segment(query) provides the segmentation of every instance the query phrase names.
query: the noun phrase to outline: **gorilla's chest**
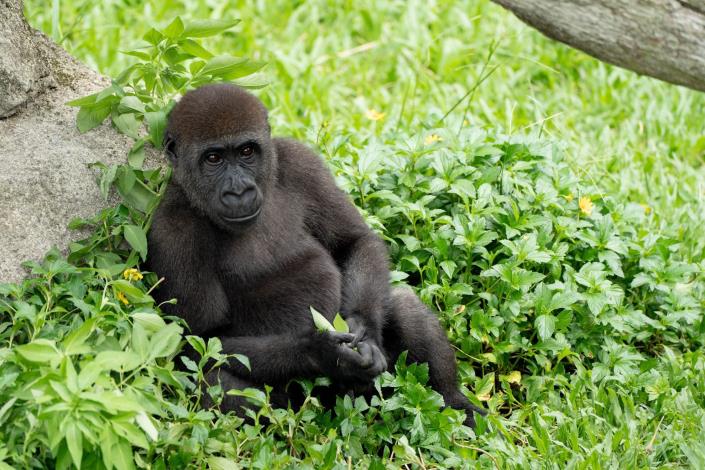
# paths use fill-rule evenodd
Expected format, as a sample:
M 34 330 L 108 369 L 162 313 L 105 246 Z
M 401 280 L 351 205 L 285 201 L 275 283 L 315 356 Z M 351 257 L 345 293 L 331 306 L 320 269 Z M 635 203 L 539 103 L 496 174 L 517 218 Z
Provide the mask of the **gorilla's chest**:
M 330 316 L 339 310 L 341 298 L 341 273 L 333 258 L 317 240 L 305 232 L 293 232 L 274 240 L 259 240 L 255 247 L 234 246 L 220 257 L 218 275 L 229 302 L 230 318 L 234 320 L 230 327 L 230 335 L 244 335 L 285 332 L 302 325 L 302 317 L 310 318 L 310 307 Z

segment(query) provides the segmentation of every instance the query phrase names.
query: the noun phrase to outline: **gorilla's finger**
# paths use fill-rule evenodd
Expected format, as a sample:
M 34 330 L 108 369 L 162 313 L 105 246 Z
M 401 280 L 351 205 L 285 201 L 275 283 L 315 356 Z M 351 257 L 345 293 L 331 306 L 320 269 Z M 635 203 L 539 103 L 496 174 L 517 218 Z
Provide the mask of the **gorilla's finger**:
M 338 344 L 343 343 L 352 343 L 356 336 L 350 333 L 336 332 L 329 332 L 327 333 L 331 340 Z
M 339 363 L 343 363 L 347 366 L 357 368 L 361 367 L 362 358 L 359 352 L 354 350 L 348 345 L 340 345 L 338 348 L 338 353 Z
M 369 343 L 365 342 L 360 342 L 357 344 L 358 354 L 360 357 L 359 364 L 361 367 L 366 369 L 373 365 L 373 352 L 372 348 Z
M 380 374 L 387 369 L 387 363 L 385 355 L 382 352 L 376 345 L 372 345 L 373 362 L 370 368 L 374 372 L 375 376 Z

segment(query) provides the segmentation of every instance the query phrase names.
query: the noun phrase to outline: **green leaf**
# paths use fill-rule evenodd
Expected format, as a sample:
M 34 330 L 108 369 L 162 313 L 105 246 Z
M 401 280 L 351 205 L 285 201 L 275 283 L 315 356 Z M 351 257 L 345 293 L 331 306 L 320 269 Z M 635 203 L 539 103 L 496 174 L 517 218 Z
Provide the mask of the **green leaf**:
M 185 39 L 179 43 L 179 45 L 183 51 L 196 57 L 208 60 L 215 56 L 203 47 L 197 42 L 191 39 Z
M 208 467 L 213 470 L 239 470 L 240 466 L 234 461 L 221 457 L 211 456 L 207 458 Z
M 212 36 L 231 28 L 239 23 L 240 19 L 232 20 L 226 20 L 222 19 L 218 20 L 214 19 L 208 19 L 204 20 L 191 20 L 185 25 L 185 29 L 181 37 L 205 37 Z
M 128 95 L 123 97 L 122 97 L 118 106 L 117 110 L 121 113 L 133 112 L 144 113 L 145 109 L 145 104 L 137 97 L 133 95 Z
M 72 421 L 68 421 L 66 425 L 65 436 L 66 443 L 75 466 L 80 469 L 83 452 L 83 437 L 81 432 L 76 423 Z
M 110 114 L 115 100 L 107 98 L 89 105 L 82 106 L 79 111 L 77 117 L 77 127 L 82 134 L 102 124 Z
M 66 105 L 76 107 L 81 107 L 93 104 L 96 102 L 98 96 L 101 92 L 96 93 L 92 94 L 70 101 L 66 103 Z
M 201 75 L 209 75 L 218 78 L 223 78 L 228 75 L 234 73 L 246 63 L 248 59 L 241 57 L 236 57 L 229 55 L 219 55 L 210 59 L 199 73 Z
M 218 75 L 222 78 L 226 80 L 236 80 L 244 77 L 253 75 L 267 65 L 267 63 L 262 61 L 254 61 L 248 59 L 247 61 L 241 64 L 234 68 L 231 72 L 225 73 Z
M 142 169 L 144 163 L 145 157 L 145 151 L 144 149 L 145 139 L 143 138 L 136 141 L 133 145 L 129 152 L 127 157 L 129 165 L 133 168 L 138 169 Z
M 114 467 L 118 470 L 134 470 L 134 458 L 132 452 L 132 448 L 128 442 L 121 438 L 117 443 L 113 445 L 111 452 L 113 459 L 111 462 Z
M 145 232 L 141 227 L 134 225 L 126 225 L 124 228 L 124 234 L 125 238 L 134 250 L 135 250 L 139 253 L 142 260 L 146 260 L 148 246 L 147 243 L 147 238 Z
M 145 120 L 147 124 L 149 132 L 150 140 L 153 146 L 158 149 L 162 149 L 164 134 L 167 122 L 167 114 L 163 110 L 145 113 Z
M 127 50 L 125 51 L 120 51 L 122 54 L 130 56 L 136 57 L 146 62 L 151 60 L 153 58 L 152 54 L 145 52 L 137 50 Z
M 121 114 L 117 113 L 113 113 L 112 121 L 115 126 L 119 132 L 132 138 L 136 140 L 139 136 L 140 122 L 136 119 L 135 114 L 131 113 L 125 113 Z
M 80 327 L 70 333 L 61 343 L 65 353 L 69 355 L 82 354 L 90 351 L 90 347 L 85 347 L 85 342 L 92 332 L 96 322 L 96 318 L 90 318 L 83 323 Z
M 42 363 L 58 361 L 61 357 L 60 353 L 57 349 L 54 341 L 43 339 L 37 339 L 28 344 L 17 346 L 14 351 L 28 361 Z
M 155 358 L 166 357 L 171 355 L 176 352 L 181 340 L 182 329 L 177 323 L 170 323 L 164 328 L 155 333 L 150 342 L 150 357 Z
M 232 83 L 244 88 L 253 89 L 257 89 L 265 87 L 269 85 L 270 83 L 263 74 L 254 74 L 232 81 Z
M 347 323 L 342 317 L 338 312 L 334 318 L 333 325 L 335 331 L 345 333 L 349 333 L 349 327 Z
M 158 438 L 158 432 L 151 419 L 143 412 L 139 412 L 135 418 L 135 420 L 139 426 L 150 438 L 151 440 L 156 441 Z
M 163 318 L 155 313 L 139 312 L 133 312 L 131 316 L 136 324 L 138 324 L 144 328 L 148 332 L 152 334 L 166 327 L 166 323 L 164 322 Z
M 535 326 L 537 329 L 539 336 L 541 340 L 545 340 L 551 337 L 555 331 L 556 319 L 553 315 L 545 314 L 541 315 L 535 319 Z
M 143 41 L 144 40 L 153 45 L 156 45 L 164 39 L 164 35 L 152 27 L 143 37 Z
M 314 324 L 318 331 L 328 331 L 332 332 L 336 330 L 332 324 L 320 313 L 311 306 L 310 309 L 313 319 Z
M 166 29 L 163 30 L 163 35 L 171 39 L 178 39 L 185 30 L 184 23 L 178 15 L 169 25 Z

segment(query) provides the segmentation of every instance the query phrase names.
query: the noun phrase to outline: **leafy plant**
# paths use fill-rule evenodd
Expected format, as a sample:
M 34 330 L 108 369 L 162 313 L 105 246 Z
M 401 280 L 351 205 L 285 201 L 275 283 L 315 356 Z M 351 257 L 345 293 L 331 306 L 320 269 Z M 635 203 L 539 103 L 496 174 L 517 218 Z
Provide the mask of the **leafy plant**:
M 190 89 L 206 83 L 229 81 L 244 87 L 255 88 L 266 85 L 262 79 L 252 75 L 263 67 L 265 63 L 225 54 L 215 55 L 202 46 L 198 39 L 220 34 L 238 24 L 240 20 L 194 20 L 185 22 L 178 16 L 162 31 L 152 28 L 142 38 L 148 45 L 124 52 L 124 54 L 140 59 L 117 76 L 109 87 L 99 92 L 70 102 L 69 105 L 80 107 L 77 119 L 78 130 L 85 132 L 96 127 L 109 117 L 117 130 L 131 137 L 136 141 L 128 156 L 129 164 L 135 168 L 141 168 L 144 158 L 143 146 L 147 142 L 157 148 L 161 148 L 168 113 L 177 98 Z M 147 126 L 148 134 L 140 137 L 140 130 L 143 124 Z
M 382 376 L 372 397 L 339 396 L 332 410 L 322 406 L 314 392 L 331 385 L 325 380 L 301 383 L 304 405 L 298 410 L 273 408 L 266 390 L 241 392 L 255 404 L 247 420 L 200 408 L 205 393 L 216 403 L 226 391 L 202 383 L 211 365 L 226 360 L 217 341 L 185 338 L 202 358 L 175 365 L 173 354 L 143 361 L 128 372 L 110 369 L 145 348 L 151 351 L 156 332 L 167 327 L 176 337 L 179 326 L 160 315 L 148 292 L 160 280 L 138 269 L 142 244 L 142 234 L 168 174 L 143 170 L 139 150 L 126 166 L 106 169 L 101 185 L 106 195 L 113 184 L 123 203 L 76 224 L 92 228 L 91 236 L 72 245 L 68 261 L 53 252 L 21 285 L 0 285 L 0 468 L 52 468 L 63 466 L 104 467 L 103 451 L 115 468 L 444 468 L 583 468 L 702 467 L 705 460 L 705 385 L 702 205 L 700 194 L 703 96 L 627 74 L 545 40 L 486 2 L 356 2 L 332 6 L 327 2 L 253 2 L 213 6 L 207 2 L 58 2 L 51 11 L 40 2 L 26 0 L 27 10 L 83 59 L 119 76 L 130 56 L 116 54 L 121 35 L 143 35 L 149 29 L 141 18 L 172 24 L 172 12 L 229 17 L 247 10 L 248 20 L 237 35 L 226 32 L 206 39 L 208 50 L 265 50 L 278 84 L 263 91 L 275 130 L 316 143 L 327 157 L 339 181 L 390 246 L 395 280 L 408 282 L 438 313 L 458 353 L 461 383 L 472 400 L 484 402 L 491 411 L 472 434 L 457 411 L 440 408 L 440 398 L 427 385 L 427 367 L 397 363 L 396 373 Z M 157 77 L 153 95 L 138 93 L 150 112 L 168 109 L 176 90 Z M 96 382 L 74 392 L 70 362 L 79 379 L 98 367 Z M 484 58 L 496 45 L 492 77 L 468 95 L 486 71 Z M 86 329 L 91 332 L 77 350 L 68 336 Z M 140 125 L 149 123 L 139 110 L 132 113 Z M 190 59 L 180 63 L 191 78 Z M 128 411 L 113 410 L 112 397 Z M 102 399 L 82 401 L 86 393 Z

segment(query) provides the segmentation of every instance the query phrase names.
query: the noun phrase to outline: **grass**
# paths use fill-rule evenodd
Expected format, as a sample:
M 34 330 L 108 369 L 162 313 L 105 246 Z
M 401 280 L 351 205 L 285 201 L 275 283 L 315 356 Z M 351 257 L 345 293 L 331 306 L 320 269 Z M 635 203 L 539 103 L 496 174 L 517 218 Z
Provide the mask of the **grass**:
M 343 399 L 333 415 L 313 407 L 300 413 L 264 410 L 272 424 L 248 428 L 229 416 L 201 415 L 185 408 L 189 388 L 172 387 L 171 405 L 149 402 L 160 437 L 145 443 L 118 424 L 116 434 L 134 447 L 138 466 L 194 465 L 228 469 L 234 458 L 244 466 L 332 468 L 361 467 L 605 468 L 705 467 L 705 386 L 703 262 L 703 158 L 705 154 L 704 95 L 612 67 L 545 38 L 490 2 L 445 1 L 283 1 L 209 2 L 205 0 L 153 2 L 56 0 L 51 9 L 35 0 L 24 2 L 30 21 L 92 67 L 115 78 L 131 61 L 118 51 L 133 47 L 150 27 L 164 28 L 177 14 L 185 18 L 242 18 L 238 28 L 205 41 L 210 50 L 264 60 L 270 85 L 257 93 L 268 104 L 275 134 L 292 135 L 318 147 L 372 225 L 388 240 L 397 273 L 415 286 L 424 300 L 438 309 L 461 361 L 461 378 L 474 400 L 483 400 L 492 413 L 472 437 L 451 414 L 439 414 L 432 394 L 422 387 L 424 370 L 400 367 L 398 377 L 382 379 L 397 390 L 393 401 L 366 404 Z M 24 461 L 8 433 L 0 443 L 0 460 L 30 466 L 69 465 L 77 447 L 56 443 L 24 444 Z M 136 347 L 132 313 L 117 302 L 109 322 L 121 348 Z M 98 455 L 133 456 L 121 439 L 99 453 L 85 436 L 85 462 L 98 465 Z M 49 310 L 39 286 L 29 285 L 19 294 L 7 287 L 0 295 L 31 299 L 24 303 Z M 159 389 L 169 362 L 151 357 L 146 376 Z M 13 329 L 21 332 L 32 308 L 13 304 Z M 84 274 L 80 282 L 109 290 L 127 287 Z M 41 338 L 57 338 L 78 326 L 65 320 Z M 580 213 L 578 198 L 588 196 L 595 205 L 594 214 Z M 173 341 L 158 338 L 145 319 L 148 341 Z M 65 291 L 78 296 L 77 281 L 67 281 Z M 54 268 L 69 280 L 72 268 L 60 265 Z M 56 424 L 59 437 L 76 431 Z M 42 368 L 37 378 L 57 373 L 52 368 Z M 551 231 L 536 222 L 547 218 L 551 219 Z M 470 181 L 472 188 L 453 186 L 458 180 Z M 545 302 L 564 305 L 552 311 Z M 424 411 L 415 421 L 413 409 Z M 492 231 L 496 239 L 482 241 Z

